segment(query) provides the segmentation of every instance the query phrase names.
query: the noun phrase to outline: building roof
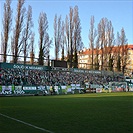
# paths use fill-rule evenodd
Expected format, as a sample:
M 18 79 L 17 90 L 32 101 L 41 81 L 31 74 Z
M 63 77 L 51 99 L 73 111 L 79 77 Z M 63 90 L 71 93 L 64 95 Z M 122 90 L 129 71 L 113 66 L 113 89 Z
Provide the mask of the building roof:
M 106 47 L 106 51 L 109 52 L 110 51 L 114 53 L 122 50 L 123 47 L 125 47 L 127 50 L 127 48 L 133 50 L 133 44 L 127 44 L 129 45 L 125 45 L 122 47 L 123 46 L 116 46 L 112 47 L 112 50 L 110 50 L 110 47 Z M 92 50 L 90 49 L 85 49 L 80 51 L 79 50 L 79 55 L 91 55 L 92 54 Z M 96 53 L 101 54 L 102 52 L 101 48 L 100 50 L 94 49 L 93 52 L 95 55 Z

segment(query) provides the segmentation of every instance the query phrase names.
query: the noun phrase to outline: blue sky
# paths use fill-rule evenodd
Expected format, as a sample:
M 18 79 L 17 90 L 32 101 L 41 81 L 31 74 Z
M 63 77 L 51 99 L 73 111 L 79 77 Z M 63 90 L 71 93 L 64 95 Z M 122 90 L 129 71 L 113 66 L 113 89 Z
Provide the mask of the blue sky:
M 69 13 L 69 6 L 73 7 L 77 5 L 79 9 L 79 16 L 81 20 L 82 34 L 82 40 L 84 44 L 84 45 L 87 49 L 89 46 L 89 42 L 88 35 L 89 33 L 90 19 L 92 15 L 95 17 L 95 25 L 96 29 L 101 18 L 105 17 L 109 20 L 111 20 L 114 28 L 115 37 L 118 30 L 119 33 L 122 27 L 124 27 L 127 39 L 129 44 L 133 44 L 133 0 L 107 0 L 109 1 L 103 0 L 92 0 L 94 1 L 88 0 L 70 0 L 43 0 L 25 0 L 25 7 L 27 8 L 28 4 L 32 6 L 33 16 L 34 27 L 33 31 L 35 32 L 36 39 L 35 37 L 35 42 L 38 47 L 38 19 L 40 12 L 45 12 L 47 15 L 49 26 L 49 31 L 48 31 L 51 38 L 53 38 L 53 32 L 54 34 L 53 28 L 54 18 L 55 14 L 60 15 L 62 16 L 62 20 L 65 20 L 66 15 L 70 14 Z M 16 11 L 17 0 L 12 0 L 12 7 L 15 15 Z M 6 1 L 4 0 L 0 2 L 0 18 L 2 18 L 3 7 L 3 3 Z M 54 45 L 51 51 L 51 57 L 54 57 L 53 53 Z M 13 21 L 15 17 L 16 16 L 14 16 Z M 0 24 L 1 26 L 1 21 Z

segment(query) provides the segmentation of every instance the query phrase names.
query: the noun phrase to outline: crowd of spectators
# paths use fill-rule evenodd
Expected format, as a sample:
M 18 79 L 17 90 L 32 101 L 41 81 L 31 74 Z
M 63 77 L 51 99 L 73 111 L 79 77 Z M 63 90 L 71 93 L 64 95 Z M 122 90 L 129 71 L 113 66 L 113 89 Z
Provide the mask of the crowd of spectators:
M 0 74 L 0 85 L 23 85 L 21 86 L 26 85 L 34 86 L 45 85 L 60 85 L 77 84 L 83 84 L 86 82 L 90 83 L 91 84 L 96 84 L 101 85 L 106 84 L 106 85 L 110 82 L 117 81 L 122 82 L 120 81 L 124 81 L 124 77 L 113 75 L 106 75 L 96 74 L 84 73 L 65 71 L 50 71 L 32 70 L 14 69 L 1 69 Z

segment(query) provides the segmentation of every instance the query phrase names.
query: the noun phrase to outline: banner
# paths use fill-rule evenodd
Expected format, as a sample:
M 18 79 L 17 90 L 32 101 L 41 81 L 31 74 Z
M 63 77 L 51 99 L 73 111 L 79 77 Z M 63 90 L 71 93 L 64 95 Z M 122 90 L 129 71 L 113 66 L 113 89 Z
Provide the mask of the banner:
M 26 93 L 22 90 L 22 86 L 15 86 L 14 91 L 13 89 L 14 94 L 24 94 Z
M 102 91 L 102 89 L 100 88 L 96 88 L 96 93 L 101 93 Z
M 128 86 L 127 91 L 133 91 L 133 83 L 129 83 Z
M 26 65 L 22 64 L 18 64 L 10 63 L 0 63 L 0 67 L 3 68 L 13 69 L 11 68 L 15 69 L 19 69 L 32 70 L 43 70 L 41 71 L 45 70 L 49 70 L 49 67 L 47 66 L 31 65 L 24 64 Z
M 67 94 L 67 86 L 61 86 L 62 92 L 63 94 Z
M 56 94 L 59 94 L 59 87 L 58 86 L 54 86 L 54 90 Z
M 12 86 L 2 86 L 0 94 L 12 94 Z
M 86 73 L 97 74 L 101 74 L 101 71 L 97 70 L 91 70 L 83 69 L 73 68 L 73 72 L 82 73 Z
M 67 93 L 71 93 L 72 90 L 70 85 L 69 85 L 65 88 L 67 88 Z
M 23 90 L 37 90 L 36 87 L 37 86 L 23 86 Z
M 37 86 L 37 89 L 35 90 L 41 91 L 43 94 L 48 95 L 48 91 L 47 86 Z

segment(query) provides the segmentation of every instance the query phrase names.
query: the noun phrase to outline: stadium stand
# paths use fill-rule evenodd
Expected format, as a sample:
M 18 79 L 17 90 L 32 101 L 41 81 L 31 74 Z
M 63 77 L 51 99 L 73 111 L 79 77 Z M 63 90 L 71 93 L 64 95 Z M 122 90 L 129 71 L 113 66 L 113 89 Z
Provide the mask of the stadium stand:
M 88 82 L 91 84 L 97 84 L 99 85 L 108 84 L 109 82 L 118 81 L 120 82 L 125 81 L 124 78 L 124 77 L 116 75 L 116 76 L 107 75 L 103 75 L 88 73 L 81 73 L 66 71 L 52 71 L 34 70 L 25 70 L 25 71 L 22 69 L 7 69 L 1 68 L 0 79 L 0 85 L 37 85 L 35 86 L 42 85 L 59 85 L 76 84 L 81 84 L 84 82 Z
M 59 94 L 63 94 L 72 93 L 70 94 L 79 93 L 84 93 L 89 92 L 94 93 L 98 92 L 129 91 L 133 91 L 133 84 L 128 84 L 125 79 L 123 75 L 118 75 L 120 74 L 113 73 L 113 75 L 105 71 L 99 71 L 70 68 L 71 69 L 65 68 L 49 67 L 49 68 L 44 66 L 26 65 L 20 64 L 2 63 L 0 69 L 1 69 L 0 74 L 0 95 L 4 95 L 8 94 L 19 95 L 17 94 L 24 95 L 22 94 L 35 95 L 45 95 L 50 94 L 48 95 Z M 128 90 L 127 85 L 131 85 L 129 89 Z M 53 92 L 55 93 L 50 93 Z

